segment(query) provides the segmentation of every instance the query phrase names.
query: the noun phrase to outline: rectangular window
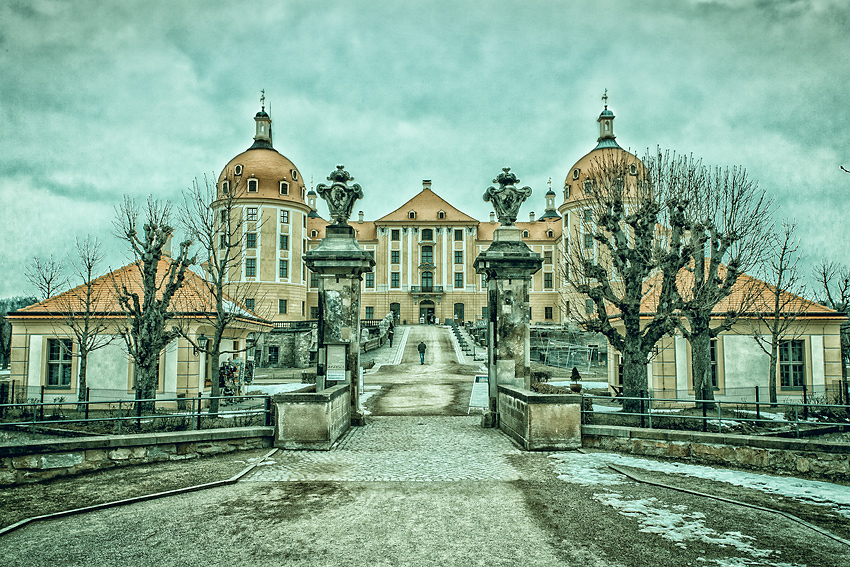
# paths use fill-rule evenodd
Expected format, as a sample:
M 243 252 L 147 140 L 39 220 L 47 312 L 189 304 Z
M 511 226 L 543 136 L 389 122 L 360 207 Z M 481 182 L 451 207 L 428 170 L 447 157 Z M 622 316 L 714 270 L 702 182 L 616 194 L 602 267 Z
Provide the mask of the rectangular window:
M 593 246 L 593 234 L 587 233 L 583 235 L 583 239 L 584 248 L 587 249 L 591 249 Z
M 268 365 L 278 364 L 279 352 L 279 347 L 275 346 L 268 346 Z
M 246 269 L 245 273 L 246 277 L 256 277 L 256 258 L 246 258 Z
M 464 283 L 463 282 L 464 278 L 464 274 L 461 272 L 455 272 L 454 275 L 454 285 L 455 289 L 458 289 L 463 288 Z
M 587 314 L 591 314 L 595 311 L 594 310 L 595 305 L 593 300 L 591 299 L 586 299 L 586 312 Z
M 481 277 L 481 286 L 483 289 L 487 289 L 488 285 L 487 284 L 487 279 L 485 274 L 482 274 Z
M 281 259 L 279 262 L 279 278 L 288 278 L 288 260 Z
M 391 282 L 390 287 L 393 288 L 399 288 L 400 286 L 400 272 L 392 272 L 391 275 Z
M 255 307 L 255 300 L 252 298 L 247 298 L 245 301 L 245 305 L 249 310 L 253 311 Z
M 780 384 L 782 389 L 801 389 L 806 382 L 804 364 L 804 344 L 802 340 L 782 340 L 779 345 Z
M 256 207 L 248 207 L 246 208 L 246 212 L 247 220 L 250 221 L 257 221 L 258 215 L 258 208 Z
M 228 219 L 228 211 L 226 210 L 222 210 L 221 213 L 220 218 L 221 216 L 220 220 L 222 224 L 226 224 Z
M 257 247 L 257 233 L 246 233 L 246 248 L 252 249 Z
M 584 222 L 590 222 L 592 221 L 593 211 L 590 209 L 585 209 L 583 212 L 583 218 Z
M 553 273 L 551 272 L 544 272 L 543 277 L 544 275 L 544 289 L 552 289 L 553 287 Z
M 544 251 L 544 264 L 549 264 L 550 266 L 553 262 L 553 255 L 552 251 Z
M 319 277 L 318 273 L 314 272 L 311 272 L 310 279 L 310 286 L 313 288 L 318 288 L 319 286 Z
M 421 253 L 421 263 L 433 264 L 433 246 L 422 246 Z
M 548 320 L 552 320 L 553 318 L 553 307 L 545 307 L 545 319 Z
M 372 306 L 366 306 L 365 309 L 365 317 L 366 319 L 370 319 L 374 318 L 374 307 Z
M 72 339 L 48 339 L 47 381 L 47 386 L 54 387 L 71 387 Z
M 220 237 L 220 249 L 226 249 L 227 247 L 227 235 L 225 234 L 221 234 Z
M 454 263 L 457 264 L 462 264 L 463 262 L 463 251 L 461 250 L 458 250 L 454 251 Z
M 488 310 L 487 306 L 482 306 L 482 319 L 487 320 L 488 318 Z
M 457 241 L 463 241 L 463 230 L 461 229 L 457 229 L 455 230 L 454 231 L 454 240 Z
M 311 306 L 310 309 L 310 318 L 316 321 L 319 317 L 319 310 L 318 306 Z
M 247 191 L 250 192 L 257 192 L 258 190 L 258 180 L 256 179 L 249 179 L 248 182 L 247 187 Z
M 289 249 L 289 245 L 288 241 L 289 239 L 288 235 L 284 234 L 280 234 L 282 235 L 279 235 L 279 239 L 280 249 L 283 250 L 287 250 Z
M 289 211 L 287 210 L 281 210 L 280 213 L 280 223 L 283 224 L 289 224 Z
M 283 314 L 287 313 L 287 300 L 285 299 L 279 299 L 279 314 Z
M 392 250 L 394 251 L 391 251 L 391 263 L 394 264 L 399 264 L 400 262 L 400 251 L 396 250 Z
M 374 273 L 370 272 L 366 272 L 368 273 L 365 273 L 365 287 L 368 288 L 373 288 L 375 287 L 374 280 Z
M 391 240 L 394 241 L 400 241 L 400 229 L 392 229 L 391 232 Z

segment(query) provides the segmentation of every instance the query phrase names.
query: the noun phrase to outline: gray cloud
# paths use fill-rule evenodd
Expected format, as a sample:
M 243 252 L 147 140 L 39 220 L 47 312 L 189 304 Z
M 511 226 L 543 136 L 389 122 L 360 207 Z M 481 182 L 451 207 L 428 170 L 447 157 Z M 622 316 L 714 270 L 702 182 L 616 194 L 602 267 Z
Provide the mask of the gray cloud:
M 837 169 L 840 162 L 850 167 L 850 121 L 844 103 L 850 65 L 846 43 L 850 7 L 837 0 L 773 2 L 750 1 L 632 2 L 376 2 L 150 2 L 140 3 L 10 1 L 0 6 L 0 198 L 6 246 L 0 254 L 0 297 L 25 290 L 22 269 L 29 256 L 71 250 L 74 237 L 92 233 L 105 241 L 113 267 L 123 262 L 120 244 L 109 234 L 112 211 L 125 193 L 143 199 L 149 194 L 176 202 L 194 177 L 217 172 L 229 159 L 250 145 L 260 88 L 265 88 L 272 108 L 276 147 L 319 183 L 337 163 L 345 163 L 367 192 L 359 207 L 372 219 L 389 212 L 417 192 L 422 178 L 433 179 L 435 191 L 472 216 L 485 220 L 490 212 L 480 193 L 506 164 L 536 191 L 524 209 L 540 212 L 549 176 L 558 191 L 571 165 L 594 146 L 602 90 L 608 88 L 619 142 L 639 152 L 656 145 L 702 156 L 709 164 L 743 165 L 778 202 L 777 218 L 796 216 L 809 255 L 850 263 L 848 238 L 842 229 L 850 177 Z

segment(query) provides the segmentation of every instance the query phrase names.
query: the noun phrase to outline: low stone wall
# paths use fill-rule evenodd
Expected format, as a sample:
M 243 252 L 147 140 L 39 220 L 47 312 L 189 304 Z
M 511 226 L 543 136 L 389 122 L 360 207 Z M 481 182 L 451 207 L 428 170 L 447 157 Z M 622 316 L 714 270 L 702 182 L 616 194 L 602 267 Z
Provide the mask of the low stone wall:
M 285 449 L 329 450 L 333 445 L 351 425 L 351 396 L 348 384 L 342 384 L 320 392 L 275 394 L 272 399 L 275 410 L 275 419 L 274 446 Z
M 142 464 L 161 461 L 190 459 L 227 452 L 272 446 L 273 427 L 246 427 L 182 432 L 76 438 L 71 440 L 34 442 L 23 445 L 0 446 L 0 486 L 34 482 L 119 466 Z
M 499 427 L 527 450 L 551 450 L 574 449 L 582 446 L 581 431 L 581 396 L 566 394 L 541 394 L 528 390 L 505 386 L 499 386 Z
M 582 428 L 582 446 L 586 447 L 646 456 L 668 458 L 702 464 L 729 466 L 787 474 L 804 474 L 827 479 L 850 479 L 850 445 L 837 443 L 815 442 L 810 440 L 695 432 L 667 430 L 652 430 L 637 428 L 587 425 Z

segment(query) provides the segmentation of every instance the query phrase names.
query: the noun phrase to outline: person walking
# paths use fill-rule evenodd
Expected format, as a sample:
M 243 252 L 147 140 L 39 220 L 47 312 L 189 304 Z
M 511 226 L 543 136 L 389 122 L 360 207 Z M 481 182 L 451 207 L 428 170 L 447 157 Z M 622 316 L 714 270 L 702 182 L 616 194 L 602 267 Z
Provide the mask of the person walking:
M 420 355 L 420 364 L 424 366 L 424 359 L 426 348 L 426 344 L 422 341 L 421 341 L 418 346 L 418 351 Z
M 392 347 L 393 341 L 394 331 L 392 326 L 390 326 L 387 332 L 388 342 L 389 340 L 389 346 Z

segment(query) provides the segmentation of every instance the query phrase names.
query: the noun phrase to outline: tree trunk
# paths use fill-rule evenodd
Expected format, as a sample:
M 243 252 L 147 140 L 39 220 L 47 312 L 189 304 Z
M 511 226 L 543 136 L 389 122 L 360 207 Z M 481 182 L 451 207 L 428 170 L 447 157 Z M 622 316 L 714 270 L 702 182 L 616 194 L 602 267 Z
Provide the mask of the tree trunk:
M 647 388 L 646 356 L 640 352 L 640 336 L 634 336 L 626 335 L 625 340 L 625 348 L 623 354 L 623 398 L 639 397 Z M 638 413 L 641 408 L 640 400 L 623 399 L 623 411 L 627 413 Z
M 772 338 L 771 351 L 769 359 L 769 400 L 772 406 L 777 405 L 777 370 L 778 348 L 779 338 L 777 337 Z
M 714 389 L 711 378 L 711 368 L 710 351 L 711 339 L 708 318 L 693 317 L 688 319 L 691 327 L 688 339 L 692 349 L 692 372 L 695 395 L 696 399 L 714 400 Z M 713 407 L 712 403 L 707 407 Z
M 220 345 L 215 344 L 208 354 L 209 359 L 208 363 L 211 369 L 210 373 L 211 379 L 211 397 L 210 401 L 209 414 L 214 417 L 218 415 L 220 401 L 217 397 L 221 395 L 221 390 L 219 380 L 219 366 L 218 361 L 220 357 Z
M 86 380 L 87 364 L 87 354 L 89 353 L 81 351 L 79 357 L 78 388 L 78 402 L 85 402 L 87 399 L 87 384 Z M 78 411 L 85 411 L 85 407 L 84 404 L 78 404 Z
M 158 383 L 158 356 L 154 356 L 148 360 L 140 361 L 136 360 L 136 368 L 135 372 L 137 399 L 152 400 L 142 403 L 142 411 L 146 412 L 153 413 L 155 409 L 155 404 L 154 400 Z

